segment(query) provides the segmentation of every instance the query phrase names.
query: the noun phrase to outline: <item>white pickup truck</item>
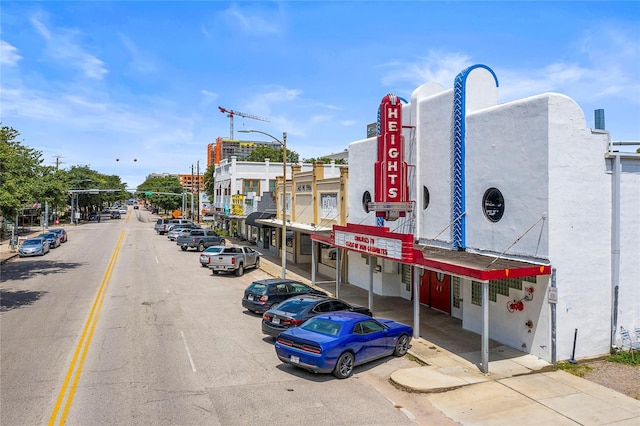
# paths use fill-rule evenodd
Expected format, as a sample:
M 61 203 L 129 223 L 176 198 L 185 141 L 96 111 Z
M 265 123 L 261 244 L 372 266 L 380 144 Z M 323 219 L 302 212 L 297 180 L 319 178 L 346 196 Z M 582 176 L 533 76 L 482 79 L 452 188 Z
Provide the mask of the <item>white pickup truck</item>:
M 210 256 L 210 261 L 208 265 L 214 275 L 220 272 L 235 272 L 235 276 L 241 276 L 246 268 L 254 268 L 258 269 L 260 265 L 260 254 L 255 250 L 246 246 L 234 245 L 230 246 L 226 246 L 220 253 Z

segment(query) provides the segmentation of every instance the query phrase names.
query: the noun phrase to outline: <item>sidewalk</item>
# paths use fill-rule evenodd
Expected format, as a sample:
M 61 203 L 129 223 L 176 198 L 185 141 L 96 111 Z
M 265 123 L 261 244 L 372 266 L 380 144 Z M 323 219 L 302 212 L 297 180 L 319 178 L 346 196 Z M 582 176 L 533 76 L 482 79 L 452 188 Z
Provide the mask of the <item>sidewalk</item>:
M 480 336 L 463 329 L 455 318 L 421 306 L 420 317 L 421 337 L 413 339 L 409 354 L 425 365 L 394 371 L 389 380 L 399 388 L 412 392 L 424 393 L 434 406 L 450 418 L 463 424 L 486 425 L 565 425 L 609 425 L 640 425 L 640 402 L 623 394 L 562 371 L 554 371 L 553 366 L 538 358 L 494 341 L 490 342 L 489 374 L 484 374 L 479 370 L 480 358 Z M 413 324 L 413 302 L 398 298 L 374 295 L 373 309 L 375 316 L 390 318 L 408 324 Z M 356 304 L 367 305 L 368 297 L 366 290 L 347 284 L 340 284 L 341 298 Z M 281 259 L 263 251 L 261 269 L 275 277 L 281 277 Z M 295 265 L 288 265 L 286 277 L 311 284 L 310 271 Z M 334 295 L 335 280 L 330 277 L 317 276 L 317 286 Z

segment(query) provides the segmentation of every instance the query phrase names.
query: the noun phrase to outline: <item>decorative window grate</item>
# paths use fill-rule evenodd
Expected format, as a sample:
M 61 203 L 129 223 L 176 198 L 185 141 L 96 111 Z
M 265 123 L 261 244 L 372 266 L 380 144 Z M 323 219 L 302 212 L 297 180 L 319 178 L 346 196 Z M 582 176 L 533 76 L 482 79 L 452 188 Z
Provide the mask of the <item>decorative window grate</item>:
M 462 300 L 460 278 L 454 275 L 451 279 L 452 283 L 453 303 L 453 307 L 460 309 Z
M 488 289 L 489 293 L 489 300 L 497 303 L 497 295 L 500 294 L 509 297 L 509 290 L 511 289 L 523 291 L 523 282 L 533 283 L 537 283 L 535 275 L 529 277 L 515 278 L 511 278 L 499 280 L 490 280 Z M 482 306 L 482 282 L 472 281 L 472 304 Z M 454 297 L 454 307 L 455 305 L 455 295 Z
M 411 287 L 412 267 L 409 265 L 405 264 L 401 264 L 401 273 L 402 281 L 405 285 L 405 287 L 406 291 L 410 292 L 411 291 Z
M 472 281 L 472 289 L 471 299 L 472 297 L 471 303 L 475 305 L 482 306 L 482 283 L 477 281 Z

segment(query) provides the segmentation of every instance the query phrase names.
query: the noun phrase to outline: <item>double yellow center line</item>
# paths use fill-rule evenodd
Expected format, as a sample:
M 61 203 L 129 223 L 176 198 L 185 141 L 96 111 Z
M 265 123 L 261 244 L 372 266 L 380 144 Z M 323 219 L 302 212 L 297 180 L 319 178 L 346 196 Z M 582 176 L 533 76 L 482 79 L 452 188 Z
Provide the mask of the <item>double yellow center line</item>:
M 83 366 L 92 338 L 105 295 L 121 245 L 125 235 L 124 229 L 120 235 L 119 239 L 113 253 L 93 304 L 76 349 L 49 421 L 48 425 L 54 425 L 59 417 L 59 424 L 64 425 L 66 420 L 81 373 Z M 64 406 L 63 410 L 60 416 L 60 409 Z M 73 376 L 73 381 L 69 387 L 70 382 Z

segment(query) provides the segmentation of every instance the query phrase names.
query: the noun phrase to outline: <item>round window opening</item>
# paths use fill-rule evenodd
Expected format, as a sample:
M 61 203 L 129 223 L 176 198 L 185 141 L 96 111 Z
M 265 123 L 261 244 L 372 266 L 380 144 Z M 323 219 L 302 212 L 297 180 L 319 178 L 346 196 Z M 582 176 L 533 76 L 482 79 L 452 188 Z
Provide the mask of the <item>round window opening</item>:
M 363 208 L 366 213 L 369 213 L 369 208 L 368 204 L 372 201 L 371 195 L 368 190 L 363 193 L 362 200 L 362 204 Z
M 426 210 L 429 204 L 430 200 L 430 196 L 428 188 L 425 186 L 423 186 L 423 209 Z
M 504 213 L 504 199 L 502 193 L 496 188 L 490 188 L 484 193 L 483 200 L 483 211 L 488 220 L 492 222 L 498 222 L 502 217 Z

